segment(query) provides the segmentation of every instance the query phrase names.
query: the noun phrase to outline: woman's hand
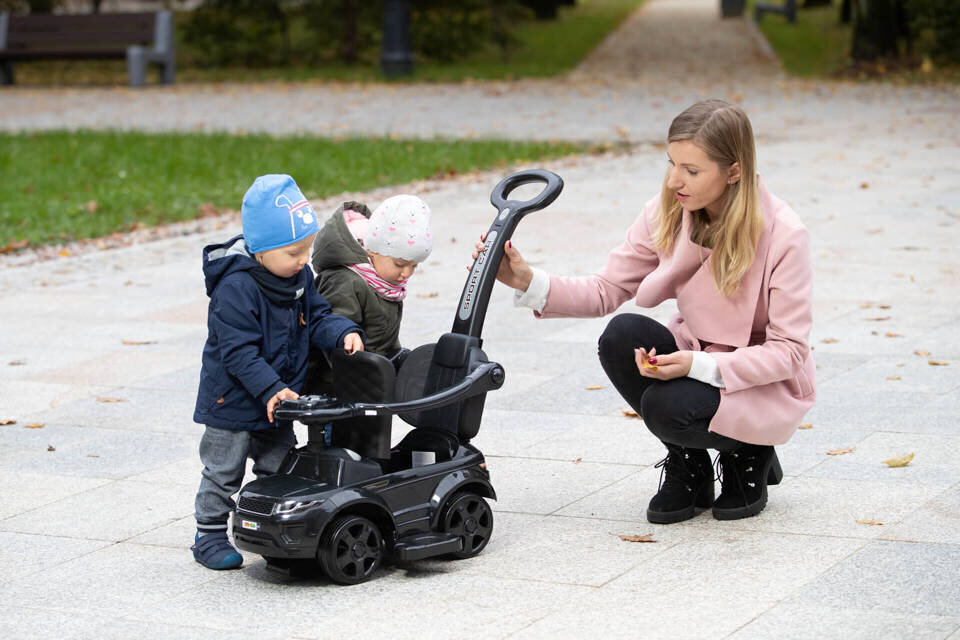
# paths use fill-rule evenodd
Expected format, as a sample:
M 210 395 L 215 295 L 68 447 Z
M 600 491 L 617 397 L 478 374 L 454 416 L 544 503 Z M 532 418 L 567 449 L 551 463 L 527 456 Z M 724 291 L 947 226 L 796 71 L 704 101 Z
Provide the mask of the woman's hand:
M 364 346 L 361 338 L 358 333 L 354 332 L 346 335 L 344 339 L 344 349 L 348 354 L 352 354 L 358 351 L 364 351 Z
M 271 397 L 267 404 L 267 408 L 268 422 L 273 423 L 274 421 L 273 416 L 274 410 L 281 400 L 295 399 L 300 398 L 298 394 L 290 389 L 285 387 Z
M 503 258 L 500 263 L 497 273 L 497 279 L 511 288 L 526 291 L 533 277 L 533 271 L 519 252 L 513 246 L 511 241 L 507 241 Z M 485 250 L 484 242 L 486 238 L 486 232 L 480 235 L 480 242 L 476 243 L 472 256 L 475 261 L 480 252 Z
M 637 348 L 635 352 L 635 358 L 641 376 L 662 380 L 668 380 L 686 376 L 689 372 L 692 365 L 693 355 L 691 351 L 679 351 L 657 356 L 655 347 L 648 352 L 643 348 Z M 651 366 L 644 366 L 647 362 Z

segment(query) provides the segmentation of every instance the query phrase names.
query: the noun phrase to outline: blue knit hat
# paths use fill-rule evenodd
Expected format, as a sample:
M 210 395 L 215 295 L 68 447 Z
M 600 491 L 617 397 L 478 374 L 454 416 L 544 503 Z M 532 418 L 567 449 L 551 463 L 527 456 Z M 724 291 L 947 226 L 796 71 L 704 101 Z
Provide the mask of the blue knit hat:
M 318 232 L 318 224 L 312 207 L 291 177 L 284 174 L 271 174 L 258 177 L 244 195 L 241 212 L 243 233 L 248 250 L 252 253 L 257 253 L 283 247 L 300 241 Z

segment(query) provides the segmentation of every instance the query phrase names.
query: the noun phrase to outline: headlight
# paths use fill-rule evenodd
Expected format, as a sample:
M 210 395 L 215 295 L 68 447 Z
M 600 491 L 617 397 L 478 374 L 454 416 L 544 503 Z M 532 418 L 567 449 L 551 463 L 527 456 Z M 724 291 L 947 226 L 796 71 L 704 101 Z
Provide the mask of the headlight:
M 275 509 L 275 514 L 289 514 L 308 509 L 314 506 L 321 504 L 324 500 L 320 499 L 321 500 L 299 501 L 292 500 L 281 502 L 276 504 Z

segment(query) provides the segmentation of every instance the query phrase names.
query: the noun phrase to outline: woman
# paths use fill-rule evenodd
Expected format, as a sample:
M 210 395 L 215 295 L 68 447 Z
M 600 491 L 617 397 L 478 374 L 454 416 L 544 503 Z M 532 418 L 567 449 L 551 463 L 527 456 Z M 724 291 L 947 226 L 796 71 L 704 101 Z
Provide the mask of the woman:
M 695 103 L 674 119 L 668 133 L 668 170 L 659 196 L 650 200 L 628 231 L 624 243 L 609 253 L 606 266 L 596 275 L 577 278 L 556 277 L 531 268 L 509 242 L 497 278 L 517 290 L 517 303 L 534 309 L 538 317 L 597 317 L 611 313 L 630 298 L 648 308 L 675 297 L 679 311 L 665 326 L 642 314 L 621 314 L 612 319 L 599 340 L 599 359 L 610 380 L 666 448 L 659 488 L 646 509 L 650 523 L 678 523 L 711 506 L 716 519 L 737 519 L 758 515 L 767 503 L 767 485 L 779 483 L 783 474 L 773 445 L 786 443 L 815 399 L 815 368 L 808 342 L 812 321 L 812 276 L 807 229 L 787 204 L 769 192 L 757 175 L 752 127 L 743 110 L 718 99 Z M 707 449 L 718 449 L 721 491 L 715 500 L 713 470 Z

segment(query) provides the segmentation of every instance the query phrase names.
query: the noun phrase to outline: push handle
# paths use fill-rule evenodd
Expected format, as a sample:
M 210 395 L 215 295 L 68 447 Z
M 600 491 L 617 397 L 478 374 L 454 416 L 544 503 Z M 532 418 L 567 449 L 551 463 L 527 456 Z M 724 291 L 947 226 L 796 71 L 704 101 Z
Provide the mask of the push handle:
M 551 204 L 559 195 L 563 187 L 563 181 L 556 173 L 539 169 L 534 169 L 513 174 L 503 179 L 496 185 L 491 194 L 491 203 L 501 212 L 508 208 L 513 212 L 519 212 L 526 213 L 539 210 Z M 542 181 L 546 186 L 538 195 L 527 201 L 508 200 L 510 192 L 521 186 Z
M 451 332 L 480 338 L 487 307 L 500 263 L 504 255 L 506 242 L 510 239 L 518 223 L 526 214 L 545 208 L 558 197 L 563 187 L 563 181 L 558 175 L 546 170 L 536 169 L 520 172 L 506 177 L 497 184 L 491 194 L 491 202 L 499 212 L 487 232 L 483 251 L 479 252 L 463 290 Z M 536 182 L 544 183 L 545 187 L 538 195 L 527 201 L 510 200 L 508 195 L 519 186 Z

